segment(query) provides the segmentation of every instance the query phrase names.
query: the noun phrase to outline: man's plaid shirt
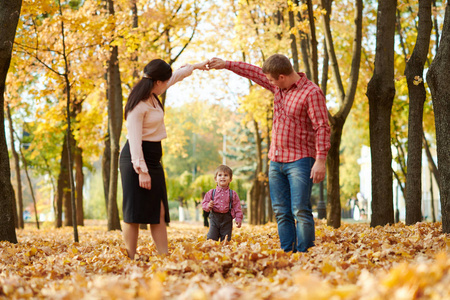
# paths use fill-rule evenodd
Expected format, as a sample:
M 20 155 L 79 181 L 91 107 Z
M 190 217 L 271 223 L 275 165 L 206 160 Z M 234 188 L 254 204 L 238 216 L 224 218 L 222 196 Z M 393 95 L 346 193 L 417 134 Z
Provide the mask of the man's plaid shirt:
M 274 108 L 272 134 L 272 139 L 269 152 L 269 159 L 276 162 L 292 162 L 307 157 L 312 157 L 316 159 L 326 159 L 327 154 L 330 147 L 330 127 L 328 123 L 328 117 L 325 98 L 320 88 L 315 84 L 306 78 L 305 73 L 299 73 L 300 79 L 288 89 L 284 90 L 270 83 L 260 67 L 242 62 L 238 62 L 226 61 L 225 68 L 251 80 L 274 93 Z

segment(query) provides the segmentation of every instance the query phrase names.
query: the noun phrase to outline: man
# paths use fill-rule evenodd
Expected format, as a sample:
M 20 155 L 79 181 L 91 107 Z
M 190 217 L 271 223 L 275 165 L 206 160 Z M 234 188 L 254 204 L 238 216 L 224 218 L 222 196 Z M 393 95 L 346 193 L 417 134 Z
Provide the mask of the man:
M 213 58 L 208 65 L 210 69 L 226 69 L 251 80 L 274 93 L 274 105 L 272 135 L 272 140 L 269 151 L 270 166 L 269 171 L 269 184 L 273 210 L 277 221 L 281 247 L 284 251 L 305 252 L 314 245 L 315 235 L 314 223 L 310 198 L 313 183 L 317 183 L 325 179 L 326 167 L 326 158 L 330 145 L 330 130 L 325 98 L 320 88 L 308 79 L 304 73 L 296 73 L 287 57 L 280 54 L 274 54 L 265 61 L 262 68 L 242 62 L 225 61 L 219 58 Z

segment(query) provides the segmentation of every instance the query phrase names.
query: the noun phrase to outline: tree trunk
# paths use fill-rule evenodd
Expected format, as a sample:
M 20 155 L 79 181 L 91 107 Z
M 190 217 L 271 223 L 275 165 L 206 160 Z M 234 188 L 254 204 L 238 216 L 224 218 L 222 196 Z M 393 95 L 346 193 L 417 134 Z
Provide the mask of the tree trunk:
M 0 34 L 0 196 L 0 241 L 8 241 L 12 243 L 17 243 L 14 220 L 14 193 L 10 178 L 10 169 L 7 145 L 6 142 L 4 122 L 4 96 L 6 77 L 10 64 L 15 34 L 20 13 L 22 1 L 20 0 L 0 1 L 0 28 L 2 28 L 2 34 Z
M 392 138 L 393 143 L 395 147 L 397 150 L 397 162 L 399 169 L 400 170 L 396 171 L 392 168 L 392 172 L 396 179 L 401 189 L 403 195 L 405 200 L 407 198 L 406 191 L 407 184 L 406 180 L 407 174 L 407 157 L 406 152 L 408 151 L 404 149 L 403 145 L 404 144 L 400 141 L 398 132 L 397 132 L 395 126 L 394 129 L 394 138 Z M 403 176 L 404 177 L 400 177 L 398 173 L 400 173 L 400 171 Z M 394 125 L 395 123 L 395 119 L 393 123 Z
M 67 188 L 64 193 L 63 203 L 64 211 L 64 218 L 63 222 L 64 226 L 73 226 L 73 222 L 71 218 L 72 212 L 72 208 L 70 190 L 70 182 L 69 177 L 67 177 L 68 181 L 67 184 Z M 67 167 L 67 172 L 70 172 L 68 171 L 69 167 Z
M 394 42 L 397 0 L 379 0 L 378 4 L 377 21 L 376 49 L 374 74 L 368 84 L 367 90 L 367 94 L 369 101 L 369 122 L 371 154 L 372 182 L 372 207 L 371 226 L 394 224 L 392 172 L 392 156 L 390 138 L 390 121 L 391 111 L 395 94 L 394 77 Z
M 311 80 L 317 84 L 318 84 L 318 55 L 317 46 L 318 44 L 316 36 L 315 21 L 313 7 L 312 0 L 306 0 L 308 9 L 308 13 L 310 33 L 310 57 L 309 55 L 311 69 L 312 73 L 311 76 Z
M 138 14 L 137 3 L 136 5 L 137 0 L 132 0 L 131 3 L 131 8 L 133 19 L 132 24 L 132 28 L 138 28 Z M 134 63 L 133 78 L 136 83 L 137 80 L 139 75 L 138 71 L 137 67 L 136 69 L 138 59 L 137 54 L 137 52 L 132 54 L 133 55 L 131 59 Z M 139 229 L 143 230 L 147 230 L 149 229 L 149 225 L 147 224 L 140 224 Z M 195 174 L 195 169 L 194 172 Z
M 58 1 L 59 7 L 59 11 L 61 18 L 61 33 L 62 53 L 64 64 L 64 73 L 60 75 L 64 78 L 66 98 L 66 113 L 67 127 L 66 132 L 67 156 L 68 161 L 69 183 L 70 204 L 71 214 L 67 216 L 66 220 L 70 220 L 72 224 L 74 231 L 74 242 L 79 242 L 78 238 L 78 234 L 76 214 L 75 186 L 73 172 L 73 153 L 75 142 L 73 136 L 73 132 L 71 128 L 71 118 L 72 114 L 71 107 L 71 84 L 69 78 L 69 64 L 66 46 L 66 38 L 64 26 L 64 19 L 62 7 L 61 0 Z M 69 210 L 67 208 L 66 212 Z
M 22 159 L 22 161 L 29 186 L 30 190 L 30 193 L 32 198 L 35 215 L 35 220 L 37 229 L 40 229 L 38 214 L 37 206 L 37 202 L 36 200 L 34 191 L 30 176 L 29 175 L 28 168 L 28 164 L 24 155 L 21 149 L 22 149 L 22 144 L 20 148 L 20 152 Z
M 260 208 L 259 222 L 257 223 L 261 224 L 259 225 L 266 224 L 267 220 L 266 215 L 266 207 L 267 202 L 266 191 L 264 181 L 259 181 L 260 191 L 261 189 L 260 199 L 260 203 L 259 210 Z
M 309 54 L 309 39 L 310 41 L 309 35 L 304 32 L 298 29 L 298 33 L 300 41 L 300 48 L 302 57 L 302 61 L 304 66 L 304 71 L 308 79 L 312 79 L 312 73 L 311 66 L 309 60 L 310 55 Z M 299 10 L 297 13 L 297 18 L 299 22 L 303 21 L 302 13 Z M 295 0 L 294 2 L 297 7 L 298 7 L 302 6 L 299 0 Z
M 323 45 L 324 47 L 323 51 L 324 51 L 323 59 L 322 72 L 321 81 L 320 85 L 321 89 L 325 96 L 327 93 L 327 87 L 329 76 L 328 78 L 329 64 L 329 59 L 328 48 L 326 44 L 326 38 L 324 37 Z
M 13 159 L 16 176 L 16 180 L 17 190 L 16 189 L 17 203 L 12 207 L 16 207 L 15 214 L 17 217 L 17 228 L 24 228 L 23 211 L 23 199 L 22 186 L 20 166 L 20 159 L 18 154 L 15 148 L 14 137 L 14 126 L 12 120 L 9 104 L 7 104 L 7 115 L 9 122 L 10 138 L 11 144 L 11 148 Z
M 133 18 L 132 19 L 132 28 L 138 28 L 139 22 L 137 3 L 137 0 L 131 0 L 131 9 Z M 138 53 L 137 51 L 133 53 L 132 54 L 131 60 L 133 61 L 133 79 L 135 83 L 139 77 L 139 71 L 137 67 L 138 63 Z
M 60 164 L 60 171 L 58 177 L 57 185 L 56 206 L 56 211 L 55 224 L 56 228 L 62 227 L 62 222 L 63 204 L 67 202 L 65 199 L 70 199 L 70 192 L 68 192 L 70 189 L 69 183 L 68 164 L 68 158 L 67 143 L 65 143 L 66 137 L 66 133 L 63 140 L 61 157 Z M 65 219 L 69 218 L 66 211 Z
M 327 207 L 327 225 L 335 228 L 339 228 L 341 224 L 341 213 L 340 192 L 339 179 L 340 181 L 339 170 L 339 166 L 340 162 L 339 151 L 342 133 L 342 126 L 333 126 L 331 129 L 331 139 L 330 137 L 331 146 L 327 156 L 327 200 L 328 198 Z
M 249 224 L 254 225 L 260 225 L 259 212 L 261 194 L 261 190 L 259 186 L 260 181 L 256 178 L 255 178 L 252 183 L 250 190 L 249 197 L 250 195 L 250 204 L 248 212 L 249 212 Z
M 23 219 L 23 211 L 21 187 L 20 169 L 19 162 L 19 158 L 17 153 L 15 149 L 14 134 L 14 130 L 9 103 L 6 104 L 7 113 L 6 114 L 8 119 L 10 136 L 11 151 L 13 159 L 13 163 L 15 168 L 17 187 L 17 192 L 15 192 L 13 186 L 13 201 L 14 205 L 13 206 L 14 222 L 15 228 L 24 228 Z M 18 210 L 18 206 L 21 213 L 21 218 L 19 221 Z M 17 201 L 15 200 L 17 195 Z M 18 200 L 20 196 L 20 201 Z
M 392 173 L 396 179 L 398 183 L 398 187 L 399 186 L 402 193 L 405 199 L 406 199 L 406 192 L 405 188 L 402 184 L 402 182 L 398 174 L 392 169 Z M 396 219 L 396 222 L 400 221 L 398 220 L 400 219 Z M 398 209 L 398 205 L 397 206 L 397 211 Z M 398 203 L 398 201 L 396 202 Z
M 440 187 L 439 182 L 439 173 L 436 165 L 431 154 L 430 148 L 427 141 L 425 136 L 425 132 L 422 132 L 423 144 L 425 151 L 427 157 L 430 175 L 430 190 L 431 200 L 432 218 L 432 222 L 436 222 L 436 211 L 434 199 L 433 178 L 434 177 L 436 181 L 439 190 Z
M 436 213 L 434 200 L 433 183 L 432 177 L 431 174 L 431 166 L 430 169 L 430 192 L 431 206 L 432 222 L 436 222 Z
M 107 133 L 104 139 L 105 145 L 102 158 L 102 174 L 104 194 L 106 213 L 108 213 L 109 190 L 110 179 L 110 175 L 111 169 L 110 170 L 111 158 L 111 153 L 110 132 L 110 128 L 109 119 L 108 117 Z M 109 104 L 109 92 L 108 75 L 107 71 L 104 76 L 106 84 L 106 99 Z
M 329 64 L 329 60 L 328 49 L 326 43 L 326 38 L 324 37 L 323 45 L 324 49 L 323 61 L 322 70 L 321 82 L 320 87 L 325 96 L 327 93 L 328 76 Z M 325 201 L 324 192 L 324 181 L 320 182 L 319 193 L 319 201 L 317 207 L 318 219 L 326 219 L 327 217 L 327 208 L 326 210 L 327 202 Z M 331 1 L 330 4 L 331 6 Z M 328 183 L 328 178 L 327 181 Z
M 19 225 L 18 215 L 17 208 L 17 200 L 16 202 L 14 187 L 13 189 L 13 209 L 14 221 L 14 225 L 16 229 L 20 228 Z
M 434 161 L 431 153 L 430 148 L 426 139 L 425 134 L 426 133 L 422 132 L 423 143 L 429 166 L 430 170 L 430 171 L 433 175 L 436 181 L 438 188 L 440 188 L 439 172 L 437 167 Z
M 256 177 L 252 182 L 250 188 L 247 193 L 248 214 L 248 223 L 253 225 L 255 223 L 254 218 L 255 220 L 255 217 L 253 209 L 255 206 L 255 198 L 254 194 L 256 182 Z
M 67 163 L 66 168 L 67 175 L 68 185 L 66 190 L 64 194 L 64 198 L 63 202 L 65 218 L 64 219 L 64 226 L 73 226 L 74 224 L 72 216 L 73 215 L 72 196 L 72 192 L 71 190 L 72 186 L 70 180 L 70 176 L 71 176 L 70 172 L 73 172 L 73 168 L 73 163 L 71 159 L 69 161 L 69 156 L 70 154 L 68 150 L 67 152 L 67 157 L 66 155 Z M 72 132 L 66 132 L 66 135 L 70 133 L 70 137 L 69 141 L 70 145 L 70 149 L 75 149 L 75 140 L 73 135 Z M 67 136 L 64 144 L 67 145 Z M 75 153 L 76 152 L 72 150 L 71 153 Z M 72 164 L 71 168 L 69 165 L 71 162 Z M 75 155 L 74 158 L 76 159 Z
M 138 11 L 136 3 L 137 2 L 136 0 L 132 0 L 131 3 L 131 8 L 133 19 L 132 24 L 132 28 L 138 28 Z M 138 59 L 137 54 L 137 52 L 132 54 L 133 55 L 131 59 L 134 63 L 133 78 L 135 82 L 136 82 L 139 75 L 138 73 L 138 69 L 136 67 Z M 139 229 L 143 230 L 147 230 L 149 229 L 149 225 L 147 224 L 140 224 Z M 194 170 L 194 178 L 195 176 L 195 168 Z M 197 203 L 196 206 L 194 207 L 197 207 Z
M 265 155 L 264 165 L 265 167 L 265 178 L 268 178 L 267 179 L 264 183 L 264 187 L 266 195 L 267 203 L 267 209 L 268 213 L 266 222 L 275 222 L 275 218 L 272 207 L 270 193 L 269 184 L 268 180 L 269 176 L 270 161 L 268 157 L 268 150 L 270 149 L 271 141 L 271 129 L 268 125 L 266 128 L 266 137 L 267 141 L 266 146 L 267 151 Z M 269 125 L 272 118 L 269 114 L 273 112 L 273 108 L 272 107 L 267 110 L 267 125 L 268 123 Z
M 109 103 L 108 107 L 109 111 L 109 119 L 111 139 L 110 138 L 111 148 L 110 175 L 110 182 L 108 194 L 108 230 L 121 230 L 117 201 L 118 169 L 118 164 L 120 148 L 120 135 L 122 127 L 122 93 L 118 61 L 118 47 L 114 46 L 112 50 L 109 65 Z
M 76 174 L 75 178 L 76 184 L 76 197 L 77 219 L 77 225 L 84 226 L 84 222 L 83 199 L 83 188 L 84 184 L 83 163 L 82 150 L 81 148 L 77 146 L 74 154 L 74 158 Z
M 110 176 L 111 168 L 110 170 L 111 158 L 111 148 L 109 130 L 108 128 L 108 133 L 106 137 L 105 138 L 105 146 L 102 158 L 102 171 L 103 187 L 105 200 L 105 204 L 106 212 L 108 212 L 109 189 L 110 180 Z M 109 126 L 109 121 L 108 124 Z
M 75 170 L 75 183 L 76 221 L 76 225 L 84 226 L 84 220 L 83 197 L 84 178 L 83 167 L 83 151 L 81 147 L 79 147 L 78 142 L 72 134 L 73 163 Z M 73 102 L 72 109 L 72 119 L 76 120 L 76 118 L 82 111 L 82 106 L 83 100 L 79 101 L 75 95 Z
M 450 92 L 448 88 L 448 81 L 450 77 L 450 5 L 447 3 L 445 11 L 445 16 L 441 39 L 437 53 L 427 73 L 427 81 L 431 90 L 435 120 L 437 147 L 437 153 L 439 170 L 440 184 L 440 196 L 442 216 L 442 225 L 444 233 L 450 233 L 450 125 Z
M 331 1 L 326 0 L 322 0 L 322 7 L 326 9 L 327 13 L 323 17 L 326 46 L 328 53 L 339 100 L 339 111 L 333 116 L 329 115 L 331 127 L 331 135 L 330 140 L 331 144 L 327 159 L 327 224 L 335 228 L 340 227 L 341 223 L 340 183 L 340 175 L 339 171 L 340 161 L 340 146 L 343 128 L 346 119 L 350 111 L 354 101 L 359 75 L 359 71 L 361 56 L 362 30 L 362 13 L 363 7 L 362 0 L 355 1 L 355 15 L 354 42 L 352 52 L 352 62 L 350 70 L 348 87 L 346 92 L 344 89 L 337 59 L 331 33 L 330 22 Z
M 430 36 L 432 28 L 431 11 L 431 0 L 419 0 L 419 10 L 418 14 L 419 18 L 418 33 L 415 46 L 412 54 L 406 65 L 405 72 L 409 94 L 408 140 L 407 178 L 406 203 L 406 215 L 405 224 L 412 225 L 422 220 L 421 204 L 422 200 L 422 183 L 421 179 L 422 171 L 422 147 L 423 125 L 423 108 L 426 98 L 426 92 L 423 80 L 423 71 L 427 56 L 430 42 Z
M 324 43 L 323 41 L 324 48 L 324 52 L 322 69 L 322 73 L 321 84 L 320 86 L 325 96 L 327 93 L 328 74 L 329 66 L 329 57 L 327 48 L 326 43 L 326 38 L 324 38 Z M 317 207 L 318 219 L 326 219 L 327 217 L 327 211 L 326 207 L 327 203 L 325 200 L 324 193 L 324 181 L 320 182 L 319 193 L 319 201 Z M 327 181 L 328 183 L 328 178 Z
M 437 14 L 434 14 L 433 12 L 433 25 L 435 33 L 435 48 L 436 54 L 439 46 L 439 44 L 440 38 L 438 22 L 437 18 Z M 432 0 L 433 8 L 433 10 L 437 8 L 436 4 L 436 0 Z
M 295 28 L 295 20 L 294 13 L 291 9 L 289 12 L 289 25 L 291 32 L 290 36 L 291 40 L 291 50 L 293 63 L 293 67 L 295 71 L 295 72 L 299 72 L 299 71 L 298 50 L 296 41 L 296 37 L 294 33 L 292 33 L 292 29 Z
M 118 46 L 112 46 L 111 49 L 108 70 L 108 98 L 109 102 L 108 107 L 109 126 L 110 132 L 111 154 L 110 177 L 110 182 L 108 196 L 108 230 L 121 230 L 117 201 L 118 168 L 118 164 L 120 148 L 120 137 L 122 128 L 123 114 L 122 92 L 118 56 Z M 108 0 L 109 15 L 114 15 L 114 0 Z
M 262 141 L 261 136 L 259 132 L 259 125 L 254 119 L 253 122 L 255 133 L 255 141 L 257 149 L 256 159 L 257 161 L 257 166 L 255 172 L 255 178 L 253 182 L 250 195 L 251 195 L 250 205 L 249 209 L 250 213 L 249 223 L 255 225 L 261 225 L 264 221 L 264 203 L 265 201 L 264 196 L 265 196 L 263 191 L 264 187 L 263 182 L 260 181 L 260 176 L 262 172 Z
M 249 224 L 256 225 L 262 225 L 266 223 L 267 222 L 266 217 L 266 206 L 268 198 L 266 194 L 266 187 L 264 183 L 264 182 L 259 179 L 255 179 L 252 188 L 252 196 L 255 200 L 254 202 L 255 204 L 253 208 L 253 213 L 254 217 L 251 223 Z

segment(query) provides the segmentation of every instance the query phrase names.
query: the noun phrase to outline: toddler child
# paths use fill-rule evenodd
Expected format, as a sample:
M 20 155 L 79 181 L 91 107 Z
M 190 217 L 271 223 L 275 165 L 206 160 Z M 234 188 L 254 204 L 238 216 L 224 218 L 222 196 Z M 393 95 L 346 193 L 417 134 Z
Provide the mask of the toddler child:
M 217 185 L 216 188 L 207 192 L 202 202 L 203 211 L 210 212 L 210 228 L 206 239 L 223 240 L 227 237 L 227 240 L 230 241 L 232 232 L 233 220 L 234 218 L 236 222 L 237 228 L 241 227 L 243 216 L 240 200 L 236 192 L 230 189 L 229 186 L 232 180 L 232 169 L 225 165 L 221 165 L 216 169 L 214 179 Z

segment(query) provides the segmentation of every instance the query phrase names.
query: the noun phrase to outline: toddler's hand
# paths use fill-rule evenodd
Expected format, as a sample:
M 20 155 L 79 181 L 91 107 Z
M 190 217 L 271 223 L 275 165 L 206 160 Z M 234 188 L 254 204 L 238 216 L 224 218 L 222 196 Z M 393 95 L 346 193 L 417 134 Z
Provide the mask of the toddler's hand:
M 210 201 L 208 206 L 211 210 L 212 209 L 214 204 L 213 201 Z
M 242 222 L 236 222 L 236 226 L 237 228 L 241 228 Z

